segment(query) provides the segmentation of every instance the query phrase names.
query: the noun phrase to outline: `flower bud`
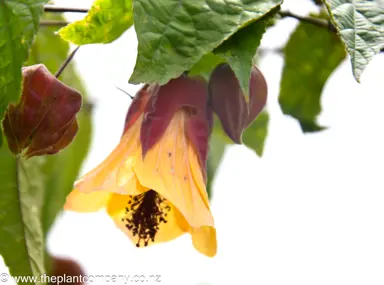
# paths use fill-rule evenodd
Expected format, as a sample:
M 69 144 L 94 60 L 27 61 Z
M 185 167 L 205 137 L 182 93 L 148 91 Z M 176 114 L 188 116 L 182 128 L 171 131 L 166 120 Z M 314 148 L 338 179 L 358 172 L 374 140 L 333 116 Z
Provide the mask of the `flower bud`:
M 265 106 L 267 97 L 267 85 L 263 75 L 257 67 L 253 66 L 251 72 L 249 84 L 249 99 L 247 103 L 245 97 L 241 89 L 239 82 L 234 72 L 228 64 L 220 64 L 212 73 L 209 83 L 210 102 L 214 111 L 218 116 L 227 135 L 236 143 L 240 144 L 242 143 L 241 139 L 243 131 L 253 122 Z
M 10 104 L 7 109 L 3 123 L 4 132 L 7 139 L 10 150 L 15 154 L 19 154 L 26 149 L 24 156 L 29 157 L 38 155 L 51 154 L 56 153 L 65 147 L 72 141 L 78 130 L 76 115 L 79 111 L 81 107 L 82 101 L 81 95 L 75 90 L 62 83 L 49 72 L 44 65 L 40 64 L 23 68 L 23 91 L 20 100 L 17 105 Z

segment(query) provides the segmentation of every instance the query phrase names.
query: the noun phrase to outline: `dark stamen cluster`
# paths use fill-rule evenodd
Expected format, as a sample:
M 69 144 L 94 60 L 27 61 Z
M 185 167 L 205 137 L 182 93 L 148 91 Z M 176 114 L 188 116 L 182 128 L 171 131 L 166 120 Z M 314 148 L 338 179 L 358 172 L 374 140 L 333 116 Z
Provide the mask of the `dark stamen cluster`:
M 138 236 L 138 241 L 136 246 L 140 247 L 142 239 L 144 242 L 144 246 L 147 246 L 150 241 L 155 242 L 155 237 L 159 229 L 160 223 L 167 223 L 166 217 L 171 209 L 171 207 L 167 205 L 166 200 L 153 190 L 149 190 L 143 194 L 132 196 L 132 200 L 130 200 L 126 208 L 126 217 L 122 219 L 127 229 L 132 232 L 133 236 Z

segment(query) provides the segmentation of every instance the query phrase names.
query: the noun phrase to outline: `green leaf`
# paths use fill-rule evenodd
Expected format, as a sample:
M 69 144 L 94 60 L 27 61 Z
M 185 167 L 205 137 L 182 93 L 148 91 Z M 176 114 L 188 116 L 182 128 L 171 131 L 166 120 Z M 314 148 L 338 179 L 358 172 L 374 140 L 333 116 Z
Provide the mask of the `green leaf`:
M 273 19 L 276 14 L 276 8 L 264 17 L 246 26 L 238 31 L 214 50 L 214 54 L 218 55 L 226 59 L 227 62 L 235 73 L 239 81 L 242 90 L 247 98 L 249 95 L 249 83 L 251 72 L 252 64 L 261 40 L 270 19 Z
M 2 120 L 5 110 L 9 103 L 18 101 L 20 96 L 22 75 L 21 77 L 21 69 L 23 62 L 28 58 L 28 51 L 39 26 L 39 17 L 47 0 L 4 0 L 0 2 L 0 121 Z M 2 131 L 0 131 L 1 138 Z
M 210 75 L 215 67 L 221 63 L 225 63 L 225 59 L 211 52 L 209 52 L 202 57 L 191 69 L 188 74 L 191 76 L 201 75 L 202 76 L 208 81 Z
M 346 56 L 345 49 L 336 34 L 332 32 L 307 23 L 300 23 L 291 36 L 284 50 L 285 58 L 285 64 L 283 69 L 280 89 L 279 102 L 284 114 L 290 115 L 298 120 L 304 132 L 313 132 L 321 130 L 324 128 L 316 123 L 316 117 L 321 111 L 320 99 L 323 87 L 326 81 L 330 75 Z
M 361 74 L 374 55 L 384 48 L 384 3 L 380 0 L 373 1 L 363 0 L 322 0 L 326 5 L 330 15 L 331 19 L 348 51 L 351 58 L 353 73 L 355 78 L 359 83 Z
M 238 0 L 227 1 L 207 0 L 134 0 L 134 9 L 135 28 L 138 39 L 138 55 L 135 68 L 129 82 L 136 84 L 144 82 L 156 82 L 163 84 L 189 70 L 206 54 L 221 44 L 240 28 L 260 18 L 283 2 L 280 0 L 269 0 L 265 1 L 255 0 L 242 1 Z
M 263 110 L 257 117 L 255 121 L 243 132 L 242 140 L 244 144 L 248 147 L 252 149 L 261 157 L 263 153 L 265 140 L 267 136 L 268 132 L 269 115 L 266 110 Z
M 11 276 L 39 276 L 45 273 L 44 266 L 44 241 L 41 220 L 40 218 L 44 192 L 44 187 L 42 169 L 45 157 L 34 157 L 27 160 L 20 158 L 15 158 L 10 152 L 5 142 L 0 151 L 0 179 L 1 183 L 0 190 L 0 255 L 2 255 L 6 264 L 10 269 Z M 30 282 L 22 284 L 36 284 Z
M 83 20 L 75 22 L 59 30 L 59 34 L 64 39 L 78 45 L 92 44 L 95 43 L 111 43 L 122 35 L 126 30 L 132 26 L 133 22 L 132 0 L 96 0 L 87 15 Z
M 73 184 L 79 173 L 80 168 L 87 154 L 91 138 L 91 111 L 86 100 L 86 92 L 71 62 L 66 68 L 61 76 L 61 80 L 69 86 L 78 90 L 83 95 L 83 107 L 77 117 L 79 126 L 79 130 L 71 144 L 66 148 L 55 155 L 51 155 L 47 157 L 47 161 L 44 167 L 44 172 L 46 175 L 45 185 L 46 189 L 42 219 L 43 223 L 44 234 L 46 235 L 55 219 L 56 215 L 62 208 L 65 202 L 67 196 L 72 189 Z M 55 27 L 46 27 L 41 28 L 31 49 L 31 54 L 28 64 L 43 63 L 53 73 L 57 71 L 66 58 L 69 52 L 69 44 L 58 36 L 55 32 Z M 45 15 L 44 19 L 53 20 L 63 20 L 64 18 L 60 15 Z
M 210 199 L 212 198 L 212 185 L 216 171 L 220 163 L 225 150 L 225 148 L 229 141 L 225 136 L 219 125 L 216 123 L 210 138 L 209 145 L 210 149 L 208 154 L 207 167 L 207 192 Z
M 51 227 L 57 215 L 62 209 L 67 196 L 72 189 L 74 182 L 78 176 L 80 169 L 88 151 L 91 139 L 91 113 L 86 110 L 82 110 L 78 116 L 79 130 L 73 142 L 66 148 L 54 156 L 49 156 L 44 169 L 47 177 L 45 185 L 46 187 L 46 192 L 43 210 L 43 224 L 44 234 L 46 235 Z

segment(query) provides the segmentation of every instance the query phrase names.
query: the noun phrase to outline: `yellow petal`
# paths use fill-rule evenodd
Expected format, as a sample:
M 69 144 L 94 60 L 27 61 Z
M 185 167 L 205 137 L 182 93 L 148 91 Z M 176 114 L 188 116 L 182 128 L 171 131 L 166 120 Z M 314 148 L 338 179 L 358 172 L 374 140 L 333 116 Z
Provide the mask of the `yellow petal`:
M 65 204 L 63 209 L 79 212 L 93 212 L 97 211 L 106 206 L 111 194 L 107 192 L 99 192 L 85 193 L 78 191 L 80 190 L 74 189 L 68 196 Z
M 131 219 L 132 210 L 128 213 L 126 208 L 130 208 L 134 202 L 134 196 L 116 194 L 112 194 L 108 204 L 107 210 L 108 214 L 112 217 L 116 225 L 136 244 L 139 242 L 138 235 L 133 236 L 132 230 L 127 229 L 127 218 Z M 164 206 L 167 205 L 171 207 L 165 218 L 167 223 L 160 223 L 159 228 L 155 236 L 154 243 L 150 240 L 147 245 L 150 245 L 161 242 L 166 242 L 174 239 L 181 235 L 189 230 L 189 227 L 185 220 L 178 210 L 172 204 L 165 202 Z M 140 246 L 144 246 L 144 241 L 140 241 Z
M 159 142 L 146 153 L 144 160 L 138 158 L 133 168 L 141 184 L 148 188 L 153 189 L 175 205 L 192 227 L 213 226 L 213 218 L 210 211 L 204 181 L 197 154 L 192 144 L 186 136 L 185 125 L 186 115 L 183 111 L 179 111 L 174 116 L 165 132 Z
M 131 157 L 124 162 L 117 171 L 116 176 L 117 185 L 124 190 L 119 194 L 137 195 L 149 190 L 150 189 L 141 185 L 135 173 L 134 172 L 133 167 L 136 161 L 136 157 L 141 156 L 141 148 L 139 148 L 137 152 L 135 157 Z
M 137 154 L 137 153 L 141 151 L 139 139 L 140 133 L 140 127 L 142 120 L 141 116 L 127 131 L 122 138 L 119 144 L 105 160 L 97 167 L 88 173 L 75 183 L 76 188 L 80 191 L 85 193 L 89 193 L 93 191 L 104 191 L 125 194 L 139 194 L 148 189 L 141 187 L 133 170 L 132 165 Z
M 216 234 L 216 230 L 214 227 L 208 226 L 203 226 L 205 227 L 195 228 L 191 228 L 192 241 L 195 248 L 201 253 L 209 257 L 212 257 L 216 255 L 217 249 Z
M 198 159 L 194 146 L 191 143 L 188 148 L 189 155 L 190 161 L 190 166 L 193 178 L 199 191 L 199 193 L 207 207 L 209 208 L 209 200 L 204 179 L 199 160 Z

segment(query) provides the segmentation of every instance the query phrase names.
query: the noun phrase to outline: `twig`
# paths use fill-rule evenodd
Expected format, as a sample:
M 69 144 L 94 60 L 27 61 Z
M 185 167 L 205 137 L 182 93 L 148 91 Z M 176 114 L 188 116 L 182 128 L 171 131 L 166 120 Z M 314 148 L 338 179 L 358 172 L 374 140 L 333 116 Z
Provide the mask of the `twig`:
M 327 21 L 310 17 L 305 17 L 294 14 L 288 11 L 282 11 L 278 12 L 281 17 L 285 18 L 287 17 L 294 18 L 302 22 L 310 23 L 311 24 L 324 28 L 326 28 L 334 32 L 335 32 L 335 29 L 331 23 Z M 45 5 L 44 7 L 44 11 L 47 12 L 68 12 L 83 13 L 87 13 L 89 10 L 86 8 L 63 7 L 53 5 Z
M 305 17 L 294 14 L 288 11 L 280 11 L 279 14 L 282 18 L 291 17 L 289 18 L 294 18 L 302 22 L 309 23 L 315 25 L 319 27 L 328 29 L 333 32 L 335 32 L 336 31 L 332 24 L 328 21 L 315 18 L 311 17 Z
M 80 47 L 80 46 L 76 47 L 72 52 L 66 59 L 60 67 L 58 71 L 55 73 L 55 77 L 58 78 L 73 58 L 76 53 Z
M 88 9 L 84 8 L 64 7 L 62 7 L 54 5 L 44 5 L 44 11 L 47 12 L 68 12 L 83 13 L 87 13 L 88 11 Z
M 302 22 L 304 22 L 312 24 L 322 28 L 325 28 L 332 32 L 337 32 L 336 28 L 334 27 L 330 21 L 323 20 L 310 17 L 305 17 L 294 14 L 288 11 L 281 11 L 277 13 L 283 18 L 289 17 L 294 18 Z M 379 52 L 384 53 L 384 48 Z
M 69 24 L 69 22 L 61 20 L 40 20 L 40 26 L 65 26 Z
M 331 23 L 324 20 L 314 18 L 310 17 L 305 17 L 294 14 L 288 11 L 280 11 L 279 14 L 282 18 L 289 17 L 294 18 L 300 21 L 310 23 L 323 28 L 332 29 L 333 27 Z M 68 12 L 87 13 L 89 9 L 84 8 L 64 7 L 57 6 L 53 5 L 45 5 L 44 7 L 44 11 L 47 12 Z

